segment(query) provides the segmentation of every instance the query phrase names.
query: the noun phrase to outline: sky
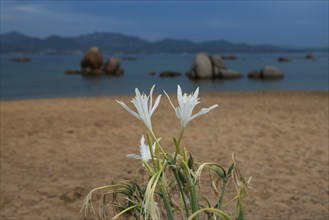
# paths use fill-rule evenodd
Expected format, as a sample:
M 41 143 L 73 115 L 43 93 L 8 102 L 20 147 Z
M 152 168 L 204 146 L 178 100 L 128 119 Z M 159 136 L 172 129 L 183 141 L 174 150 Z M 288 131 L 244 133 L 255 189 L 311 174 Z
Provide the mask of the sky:
M 166 38 L 187 39 L 196 42 L 224 39 L 234 43 L 263 44 L 270 44 L 278 46 L 295 47 L 328 47 L 328 0 L 296 0 L 286 1 L 282 0 L 270 1 L 253 1 L 249 0 L 239 1 L 121 1 L 56 0 L 29 1 L 1 0 L 0 15 L 1 21 L 0 32 L 19 31 L 29 36 L 45 38 L 51 35 L 74 36 L 95 32 L 113 32 L 136 36 L 153 41 L 157 41 Z

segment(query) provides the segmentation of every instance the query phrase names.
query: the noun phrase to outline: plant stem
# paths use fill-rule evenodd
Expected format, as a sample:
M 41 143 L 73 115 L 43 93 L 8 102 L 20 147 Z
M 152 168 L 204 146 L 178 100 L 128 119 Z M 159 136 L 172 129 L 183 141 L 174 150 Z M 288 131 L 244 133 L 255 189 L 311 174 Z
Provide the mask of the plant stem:
M 184 131 L 184 129 L 182 129 L 178 140 L 177 143 L 177 149 L 174 156 L 174 164 L 176 161 L 177 155 L 180 154 L 181 154 L 180 146 L 180 142 L 181 142 Z
M 197 194 L 194 181 L 191 176 L 191 172 L 186 162 L 183 159 L 182 163 L 184 172 L 185 172 L 185 176 L 188 178 L 189 190 L 189 197 L 192 210 L 192 214 L 194 217 L 193 213 L 197 212 L 199 209 L 198 203 Z M 199 220 L 199 216 L 197 213 L 195 217 L 192 218 L 195 220 Z
M 182 129 L 178 140 L 178 146 L 180 147 L 180 144 L 183 136 L 184 130 L 185 129 Z M 180 149 L 179 147 L 179 152 L 177 153 L 181 153 L 180 150 Z
M 191 201 L 192 213 L 194 213 L 198 211 L 199 209 L 198 205 L 197 196 L 196 192 L 195 185 L 191 180 L 190 182 L 191 187 L 190 190 L 190 195 Z M 199 220 L 199 215 L 197 215 L 192 219 L 196 220 Z
M 164 156 L 167 160 L 167 155 L 166 154 L 162 148 L 155 135 L 152 131 L 151 133 L 153 138 L 161 152 Z
M 151 139 L 149 135 L 149 133 L 147 133 L 147 137 L 149 145 L 149 150 L 150 152 L 153 165 L 155 172 L 157 170 L 156 167 L 154 156 L 154 153 L 153 152 Z
M 232 202 L 236 200 L 237 198 L 238 200 L 239 195 L 236 195 L 235 197 L 223 205 L 223 209 L 224 208 Z
M 174 220 L 173 214 L 171 208 L 171 207 L 167 194 L 165 186 L 162 184 L 160 184 L 160 189 L 161 193 L 163 196 L 164 204 L 166 209 L 167 215 L 167 219 L 170 220 Z
M 187 219 L 189 215 L 188 208 L 186 202 L 185 197 L 182 186 L 181 185 L 178 175 L 177 171 L 174 167 L 172 170 L 174 173 L 174 175 L 176 179 L 177 183 L 179 187 L 179 188 L 182 198 L 184 205 L 184 206 L 186 213 L 186 215 Z

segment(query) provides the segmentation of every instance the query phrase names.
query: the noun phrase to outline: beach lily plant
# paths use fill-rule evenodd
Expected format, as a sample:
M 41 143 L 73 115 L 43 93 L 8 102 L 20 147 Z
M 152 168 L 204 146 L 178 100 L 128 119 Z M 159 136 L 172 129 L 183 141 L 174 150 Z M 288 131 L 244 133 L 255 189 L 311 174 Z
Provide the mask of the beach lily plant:
M 138 182 L 138 178 L 93 189 L 85 198 L 81 211 L 86 215 L 92 213 L 102 219 L 182 219 L 194 220 L 203 219 L 243 219 L 243 200 L 248 191 L 251 178 L 247 180 L 240 174 L 234 154 L 232 154 L 233 163 L 226 169 L 218 163 L 211 162 L 201 163 L 195 162 L 191 152 L 187 148 L 182 146 L 182 142 L 184 131 L 190 121 L 218 107 L 218 103 L 208 108 L 203 108 L 197 113 L 193 115 L 193 110 L 200 103 L 198 87 L 193 94 L 183 94 L 181 87 L 177 87 L 177 107 L 175 107 L 168 94 L 164 92 L 181 123 L 179 138 L 173 137 L 173 145 L 164 147 L 153 129 L 151 117 L 160 103 L 161 95 L 157 97 L 153 105 L 152 97 L 155 86 L 152 86 L 149 95 L 142 94 L 136 87 L 135 91 L 136 95 L 131 101 L 135 107 L 136 111 L 128 107 L 124 102 L 115 100 L 126 110 L 144 123 L 147 129 L 140 139 L 140 155 L 130 154 L 126 157 L 139 160 L 141 164 L 139 172 L 148 177 Z M 203 182 L 208 182 L 213 195 L 202 194 L 204 186 Z M 98 213 L 95 212 L 93 204 L 96 199 L 99 205 Z M 172 152 L 167 152 L 163 149 L 172 149 Z M 93 196 L 94 194 L 101 195 L 101 197 Z M 236 190 L 227 190 L 232 187 Z

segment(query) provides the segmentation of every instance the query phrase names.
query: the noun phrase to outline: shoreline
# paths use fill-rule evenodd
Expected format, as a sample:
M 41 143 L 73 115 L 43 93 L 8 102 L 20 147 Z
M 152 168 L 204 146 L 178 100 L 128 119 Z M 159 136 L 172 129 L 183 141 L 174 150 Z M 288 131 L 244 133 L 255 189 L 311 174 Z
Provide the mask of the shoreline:
M 253 94 L 262 93 L 271 93 L 275 94 L 282 93 L 313 93 L 328 93 L 329 95 L 329 90 L 244 90 L 228 91 L 224 90 L 226 91 L 201 91 L 201 94 L 205 94 L 203 95 L 210 94 L 208 95 L 215 94 L 226 94 L 233 93 L 231 94 L 240 93 L 255 93 Z M 132 88 L 131 94 L 127 95 L 123 94 L 124 95 L 110 95 L 88 96 L 77 96 L 55 97 L 49 97 L 29 98 L 7 99 L 1 99 L 0 97 L 0 103 L 20 101 L 33 101 L 50 100 L 54 100 L 75 99 L 88 99 L 101 98 L 122 97 L 131 97 L 135 95 L 133 90 Z M 177 94 L 174 92 L 166 92 L 170 95 L 172 95 Z M 158 95 L 163 93 L 157 93 L 155 90 L 154 95 Z M 182 91 L 185 92 L 189 93 L 191 92 L 195 92 L 192 90 L 190 91 Z M 143 90 L 139 88 L 137 88 L 141 91 Z M 145 91 L 146 93 L 150 91 Z
M 132 106 L 130 101 L 134 94 L 127 96 L 110 96 L 1 101 L 0 153 L 1 157 L 1 218 L 57 219 L 85 219 L 79 212 L 85 196 L 94 188 L 127 179 L 132 179 L 139 175 L 135 170 L 141 166 L 137 161 L 127 158 L 127 154 L 138 153 L 140 137 L 145 130 L 145 126 L 116 103 L 115 99 L 124 101 L 128 106 Z M 226 168 L 231 162 L 231 153 L 235 152 L 241 172 L 246 177 L 252 176 L 251 189 L 245 201 L 245 215 L 247 219 L 291 219 L 329 219 L 328 203 L 329 161 L 328 115 L 329 111 L 328 91 L 298 91 L 200 92 L 201 101 L 196 110 L 216 104 L 221 106 L 190 122 L 187 128 L 182 142 L 194 156 L 195 162 L 218 162 Z M 179 133 L 180 124 L 166 97 L 162 96 L 161 101 L 152 118 L 153 128 L 159 136 L 164 147 L 169 151 L 173 148 L 172 137 Z M 176 95 L 170 92 L 170 96 L 176 104 Z M 94 219 L 91 215 L 86 219 Z

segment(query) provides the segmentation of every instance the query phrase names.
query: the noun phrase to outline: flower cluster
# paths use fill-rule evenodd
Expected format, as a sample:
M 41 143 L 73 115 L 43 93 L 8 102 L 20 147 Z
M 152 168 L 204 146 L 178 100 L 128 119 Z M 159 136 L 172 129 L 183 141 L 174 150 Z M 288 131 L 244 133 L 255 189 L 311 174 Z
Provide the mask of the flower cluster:
M 208 108 L 202 108 L 199 112 L 194 115 L 192 113 L 196 105 L 200 103 L 198 96 L 199 92 L 199 88 L 196 89 L 194 93 L 188 95 L 185 93 L 183 94 L 180 86 L 178 84 L 177 89 L 177 93 L 178 107 L 174 107 L 174 106 L 168 94 L 164 91 L 165 94 L 176 113 L 176 116 L 180 119 L 182 132 L 189 122 L 194 119 L 206 113 L 219 106 L 220 105 L 216 104 Z M 135 91 L 136 95 L 131 101 L 138 112 L 136 112 L 130 109 L 124 102 L 116 100 L 121 106 L 134 116 L 144 122 L 144 123 L 151 133 L 151 134 L 155 135 L 152 129 L 151 117 L 154 112 L 158 106 L 161 98 L 160 94 L 156 99 L 154 106 L 152 106 L 152 97 L 155 85 L 153 85 L 150 91 L 150 95 L 142 94 L 140 92 L 136 87 Z M 141 143 L 140 147 L 141 157 L 134 154 L 127 155 L 130 157 L 136 159 L 147 161 L 151 159 L 151 154 L 148 146 L 145 145 L 145 139 L 142 135 Z M 155 149 L 155 143 L 152 148 Z
M 236 202 L 234 219 L 243 219 L 242 204 L 242 200 L 247 193 L 250 180 L 246 180 L 242 177 L 233 154 L 233 163 L 228 169 L 224 169 L 220 164 L 208 162 L 201 164 L 197 167 L 192 155 L 186 148 L 181 146 L 181 142 L 184 131 L 190 121 L 218 107 L 218 103 L 207 108 L 203 108 L 198 112 L 193 114 L 194 108 L 200 103 L 198 87 L 194 93 L 189 94 L 183 93 L 181 88 L 178 84 L 177 91 L 177 102 L 179 106 L 175 107 L 168 94 L 164 91 L 181 124 L 181 131 L 178 139 L 174 138 L 175 153 L 169 153 L 164 151 L 160 143 L 160 138 L 157 138 L 152 126 L 151 117 L 159 105 L 161 99 L 161 95 L 157 96 L 153 105 L 153 93 L 155 86 L 152 87 L 149 95 L 142 93 L 136 88 L 135 91 L 136 96 L 131 101 L 136 110 L 135 111 L 128 107 L 124 102 L 116 100 L 119 104 L 131 114 L 143 122 L 147 128 L 146 137 L 143 134 L 140 141 L 140 155 L 132 154 L 127 155 L 127 157 L 140 160 L 142 164 L 144 172 L 148 175 L 148 179 L 146 183 L 137 183 L 137 181 L 126 181 L 116 184 L 100 187 L 93 190 L 86 197 L 82 210 L 87 212 L 90 206 L 93 211 L 92 200 L 92 194 L 97 191 L 102 190 L 106 190 L 102 198 L 103 203 L 102 208 L 99 213 L 100 217 L 105 219 L 112 214 L 108 212 L 108 207 L 113 207 L 116 213 L 112 219 L 116 219 L 120 217 L 139 219 L 158 219 L 162 218 L 172 220 L 177 218 L 193 220 L 197 220 L 204 215 L 209 219 L 219 217 L 222 219 L 232 219 L 225 210 L 230 205 L 235 201 Z M 209 169 L 209 173 L 213 172 L 217 177 L 216 181 L 211 176 L 211 187 L 214 191 L 217 197 L 217 202 L 212 206 L 205 196 L 199 195 L 198 189 L 200 186 L 202 175 L 204 169 Z M 237 195 L 224 203 L 224 197 L 226 188 L 229 182 L 234 182 L 235 184 Z
M 199 88 L 197 88 L 195 92 L 189 95 L 185 93 L 183 94 L 180 86 L 178 84 L 177 94 L 177 98 L 179 106 L 175 108 L 168 94 L 164 90 L 164 92 L 168 99 L 171 105 L 175 111 L 177 116 L 180 120 L 182 129 L 184 129 L 190 121 L 204 114 L 217 107 L 218 107 L 218 103 L 208 108 L 202 108 L 199 112 L 192 116 L 192 113 L 196 105 L 200 103 L 198 96 L 199 92 Z M 129 108 L 126 104 L 121 101 L 116 100 L 121 106 L 134 116 L 143 121 L 147 128 L 153 133 L 151 121 L 151 117 L 155 110 L 158 106 L 161 98 L 161 95 L 158 96 L 155 102 L 154 106 L 152 106 L 152 96 L 155 85 L 154 84 L 150 91 L 150 95 L 141 94 L 137 88 L 135 89 L 136 97 L 131 100 L 137 111 L 135 112 Z M 150 104 L 147 103 L 150 97 Z

